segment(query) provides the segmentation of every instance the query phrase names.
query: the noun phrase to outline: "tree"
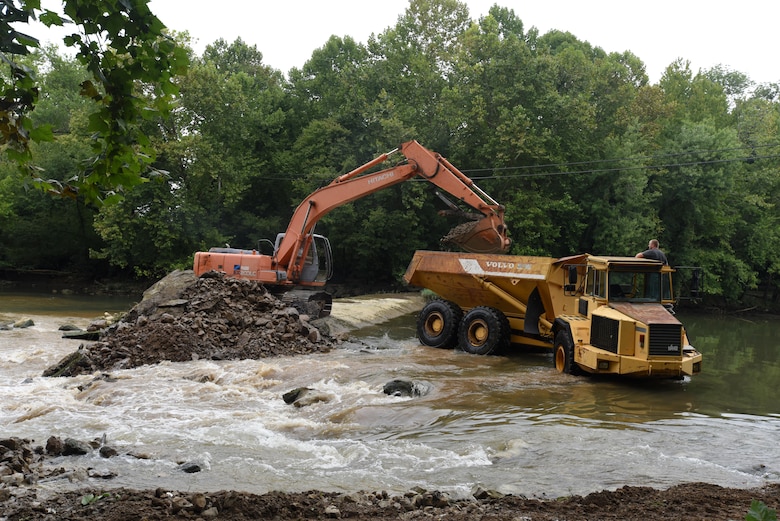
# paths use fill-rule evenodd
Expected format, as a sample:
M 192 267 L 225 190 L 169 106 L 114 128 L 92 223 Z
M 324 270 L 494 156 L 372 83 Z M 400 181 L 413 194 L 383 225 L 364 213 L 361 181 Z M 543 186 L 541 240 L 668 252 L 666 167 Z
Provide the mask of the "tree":
M 189 201 L 208 209 L 209 216 L 206 225 L 214 227 L 229 240 L 246 247 L 254 246 L 258 238 L 273 237 L 278 231 L 290 203 L 290 180 L 280 175 L 290 144 L 290 102 L 281 73 L 264 64 L 262 55 L 255 46 L 249 46 L 239 38 L 230 44 L 221 39 L 208 46 L 202 58 L 194 63 L 189 73 L 181 81 L 181 111 L 177 115 L 179 136 L 187 145 L 181 152 L 185 154 L 186 168 L 182 171 Z
M 755 285 L 756 275 L 744 258 L 737 253 L 737 229 L 744 206 L 738 181 L 743 177 L 743 163 L 738 161 L 740 152 L 736 132 L 729 128 L 719 129 L 709 121 L 696 123 L 687 122 L 665 149 L 676 162 L 669 164 L 652 178 L 651 185 L 660 195 L 657 200 L 658 215 L 662 217 L 663 227 L 662 242 L 668 245 L 667 254 L 673 264 L 702 265 L 709 275 L 707 280 L 708 292 L 736 300 L 742 294 L 743 288 Z
M 2 13 L 0 51 L 7 68 L 0 84 L 3 96 L 0 124 L 4 152 L 41 186 L 61 195 L 79 197 L 88 202 L 97 204 L 120 199 L 123 191 L 148 179 L 154 151 L 145 135 L 138 129 L 141 121 L 166 115 L 177 90 L 174 78 L 187 68 L 187 54 L 172 39 L 164 34 L 164 24 L 148 9 L 147 0 L 64 0 L 61 14 L 40 7 L 40 0 L 3 0 L 0 9 Z M 51 126 L 35 126 L 30 116 L 38 101 L 38 84 L 34 72 L 20 60 L 40 45 L 37 40 L 15 29 L 11 23 L 25 24 L 37 18 L 49 27 L 73 24 L 76 30 L 64 39 L 64 45 L 76 48 L 76 58 L 92 76 L 80 84 L 80 94 L 92 102 L 94 109 L 89 118 L 89 129 L 95 137 L 92 147 L 92 157 L 75 178 L 64 181 L 43 178 L 33 165 L 31 142 L 52 140 Z
M 30 178 L 20 176 L 11 162 L 4 158 L 0 162 L 0 198 L 3 202 L 0 212 L 0 242 L 3 246 L 0 262 L 19 269 L 82 270 L 96 274 L 103 271 L 101 263 L 90 259 L 89 250 L 100 246 L 100 240 L 92 226 L 96 208 L 73 203 L 69 200 L 42 196 L 41 192 L 29 190 Z M 46 125 L 54 129 L 57 135 L 56 141 L 31 143 L 31 151 L 35 154 L 36 165 L 45 170 L 50 178 L 63 182 L 77 175 L 82 164 L 90 155 L 90 137 L 88 129 L 89 102 L 78 95 L 79 85 L 88 75 L 82 66 L 73 59 L 61 57 L 55 48 L 47 48 L 24 57 L 27 65 L 38 77 L 41 93 L 36 110 L 31 116 L 34 125 Z
M 442 93 L 449 79 L 452 68 L 453 57 L 459 52 L 462 36 L 471 23 L 466 5 L 458 0 L 411 0 L 408 7 L 395 26 L 389 28 L 375 38 L 370 38 L 368 45 L 376 76 L 382 82 L 381 86 L 398 118 L 408 130 L 414 133 L 406 138 L 413 137 L 427 146 L 444 153 L 449 139 L 449 130 L 443 120 Z
M 668 132 L 675 133 L 685 121 L 697 122 L 710 120 L 720 127 L 728 123 L 728 101 L 724 87 L 704 74 L 700 73 L 694 75 L 690 69 L 689 63 L 682 60 L 678 60 L 667 68 L 659 83 L 668 99 L 672 102 L 675 109 L 672 118 L 673 125 L 666 125 Z
M 94 253 L 121 268 L 132 268 L 137 276 L 157 276 L 171 269 L 189 265 L 193 252 L 228 243 L 245 248 L 256 247 L 259 238 L 273 238 L 288 215 L 290 182 L 279 178 L 279 164 L 288 139 L 286 96 L 281 74 L 262 63 L 262 53 L 238 39 L 231 43 L 219 40 L 207 47 L 202 58 L 195 59 L 187 74 L 177 80 L 180 86 L 177 110 L 160 124 L 144 127 L 152 145 L 159 152 L 155 167 L 167 170 L 167 175 L 137 188 L 118 204 L 101 210 L 95 225 L 106 244 Z

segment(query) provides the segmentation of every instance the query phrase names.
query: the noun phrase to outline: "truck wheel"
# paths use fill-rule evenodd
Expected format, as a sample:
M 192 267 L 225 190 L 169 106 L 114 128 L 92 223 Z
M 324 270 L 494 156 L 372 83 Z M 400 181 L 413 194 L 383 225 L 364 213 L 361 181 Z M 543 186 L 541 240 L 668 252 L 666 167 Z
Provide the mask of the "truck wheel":
M 555 367 L 558 372 L 574 375 L 580 374 L 579 368 L 574 361 L 574 350 L 573 343 L 567 331 L 559 331 L 556 335 L 555 339 L 554 354 L 553 358 Z
M 423 345 L 439 348 L 451 348 L 457 343 L 458 326 L 463 314 L 461 309 L 453 303 L 445 300 L 438 299 L 430 302 L 424 307 L 418 318 L 417 327 L 417 337 Z
M 466 352 L 471 354 L 486 355 L 496 353 L 508 345 L 510 332 L 508 319 L 498 310 L 488 307 L 476 307 L 466 313 L 460 325 L 458 333 L 459 346 Z

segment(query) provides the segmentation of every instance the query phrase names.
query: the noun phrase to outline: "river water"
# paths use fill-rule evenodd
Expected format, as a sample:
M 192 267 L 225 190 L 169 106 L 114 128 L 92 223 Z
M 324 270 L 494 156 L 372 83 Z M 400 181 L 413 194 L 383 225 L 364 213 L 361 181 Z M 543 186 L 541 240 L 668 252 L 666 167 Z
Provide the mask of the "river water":
M 20 436 L 43 444 L 50 435 L 88 440 L 104 436 L 122 455 L 107 460 L 95 455 L 54 459 L 51 464 L 65 469 L 90 468 L 117 476 L 110 480 L 51 480 L 39 485 L 49 491 L 86 486 L 212 491 L 231 489 L 250 492 L 323 490 L 330 491 L 383 490 L 398 494 L 416 486 L 464 498 L 475 485 L 524 496 L 556 497 L 632 485 L 665 488 L 678 483 L 702 481 L 729 487 L 755 487 L 780 480 L 780 401 L 775 387 L 780 379 L 780 340 L 772 319 L 741 319 L 679 313 L 695 346 L 704 354 L 703 374 L 688 380 L 641 382 L 560 375 L 553 370 L 551 355 L 526 353 L 503 357 L 483 357 L 419 346 L 415 338 L 415 317 L 410 313 L 355 331 L 353 341 L 329 354 L 261 360 L 167 363 L 111 373 L 114 379 L 40 377 L 43 370 L 77 348 L 80 341 L 62 339 L 58 327 L 65 322 L 83 327 L 101 313 L 128 310 L 131 302 L 94 298 L 0 294 L 0 325 L 30 316 L 36 323 L 32 328 L 0 331 L 0 436 Z M 402 313 L 380 299 L 335 302 L 333 314 L 345 320 Z M 327 401 L 300 408 L 285 404 L 280 395 L 303 385 L 327 395 Z M 430 392 L 414 399 L 384 395 L 383 385 L 394 379 L 412 380 Z M 177 468 L 181 462 L 196 462 L 205 470 L 188 475 Z

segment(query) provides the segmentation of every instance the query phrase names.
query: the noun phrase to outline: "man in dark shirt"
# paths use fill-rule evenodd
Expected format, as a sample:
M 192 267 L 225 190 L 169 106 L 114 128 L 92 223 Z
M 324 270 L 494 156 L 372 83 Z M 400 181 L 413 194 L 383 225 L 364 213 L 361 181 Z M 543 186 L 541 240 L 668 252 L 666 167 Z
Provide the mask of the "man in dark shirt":
M 659 249 L 659 243 L 657 239 L 653 239 L 649 241 L 648 250 L 636 254 L 636 258 L 644 258 L 660 261 L 666 266 L 668 262 L 664 252 Z

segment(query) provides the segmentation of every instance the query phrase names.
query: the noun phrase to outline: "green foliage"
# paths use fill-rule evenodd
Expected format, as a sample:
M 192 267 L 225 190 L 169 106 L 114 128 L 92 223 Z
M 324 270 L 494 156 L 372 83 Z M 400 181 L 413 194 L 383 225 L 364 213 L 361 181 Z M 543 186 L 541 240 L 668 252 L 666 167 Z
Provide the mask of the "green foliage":
M 90 505 L 104 499 L 112 498 L 112 495 L 109 493 L 103 493 L 99 494 L 87 493 L 81 497 L 81 505 L 84 506 Z
M 145 0 L 126 0 L 119 2 L 104 0 L 64 0 L 64 15 L 40 9 L 40 2 L 25 2 L 20 9 L 12 3 L 3 4 L 10 16 L 3 21 L 6 37 L 0 42 L 4 60 L 11 72 L 0 86 L 6 102 L 0 116 L 0 128 L 7 157 L 18 164 L 48 191 L 67 196 L 80 196 L 87 202 L 99 204 L 115 199 L 125 190 L 146 180 L 148 168 L 154 157 L 155 150 L 139 127 L 142 121 L 166 115 L 170 109 L 172 97 L 179 91 L 173 79 L 187 67 L 187 54 L 173 40 L 164 34 L 164 26 L 150 11 Z M 88 129 L 93 135 L 92 158 L 76 176 L 65 181 L 40 177 L 38 169 L 32 166 L 31 143 L 52 140 L 51 126 L 35 126 L 29 116 L 40 100 L 37 79 L 33 71 L 18 60 L 38 46 L 38 42 L 10 28 L 8 21 L 25 23 L 40 13 L 40 20 L 48 26 L 61 26 L 71 23 L 80 28 L 64 39 L 65 45 L 77 48 L 76 58 L 92 76 L 80 83 L 80 95 L 92 102 L 94 109 L 88 117 Z
M 98 259 L 106 259 L 111 264 L 120 268 L 132 270 L 133 275 L 144 278 L 162 277 L 171 270 L 190 267 L 192 256 L 182 255 L 182 252 L 194 252 L 199 246 L 194 239 L 198 236 L 192 231 L 197 229 L 197 218 L 203 214 L 188 207 L 180 200 L 180 195 L 165 181 L 148 183 L 138 188 L 117 204 L 103 206 L 95 219 L 94 226 L 106 246 L 91 251 L 91 257 Z
M 777 519 L 776 510 L 768 507 L 762 502 L 754 499 L 751 503 L 750 509 L 745 517 L 745 521 L 776 521 Z
M 633 255 L 656 236 L 673 264 L 705 267 L 708 293 L 735 302 L 754 287 L 769 295 L 780 295 L 780 93 L 777 84 L 755 85 L 744 74 L 721 67 L 695 73 L 684 59 L 673 62 L 657 84 L 650 85 L 641 59 L 630 52 L 608 52 L 565 31 L 529 29 L 513 10 L 497 5 L 475 22 L 459 0 L 411 0 L 397 21 L 362 44 L 347 36 L 331 36 L 287 77 L 264 64 L 262 51 L 240 40 L 212 42 L 200 57 L 168 36 L 143 0 L 65 0 L 62 14 L 45 11 L 34 1 L 4 3 L 6 20 L 24 24 L 32 15 L 51 25 L 75 24 L 67 42 L 79 54 L 67 59 L 11 28 L 0 37 L 5 67 L 0 79 L 6 102 L 0 122 L 4 154 L 0 170 L 0 265 L 119 270 L 150 277 L 190 264 L 193 252 L 228 243 L 248 249 L 284 230 L 295 207 L 312 191 L 411 138 L 442 154 L 505 207 L 515 253 L 559 256 L 584 252 Z M 456 223 L 437 214 L 444 207 L 427 182 L 417 180 L 359 199 L 328 214 L 317 226 L 334 244 L 337 279 L 388 284 L 396 282 L 416 248 L 439 249 L 439 239 Z M 33 179 L 57 193 L 96 203 L 125 199 L 111 207 L 75 207 L 28 190 Z M 25 165 L 27 177 L 12 174 L 18 163 Z M 30 243 L 46 245 L 44 254 Z

